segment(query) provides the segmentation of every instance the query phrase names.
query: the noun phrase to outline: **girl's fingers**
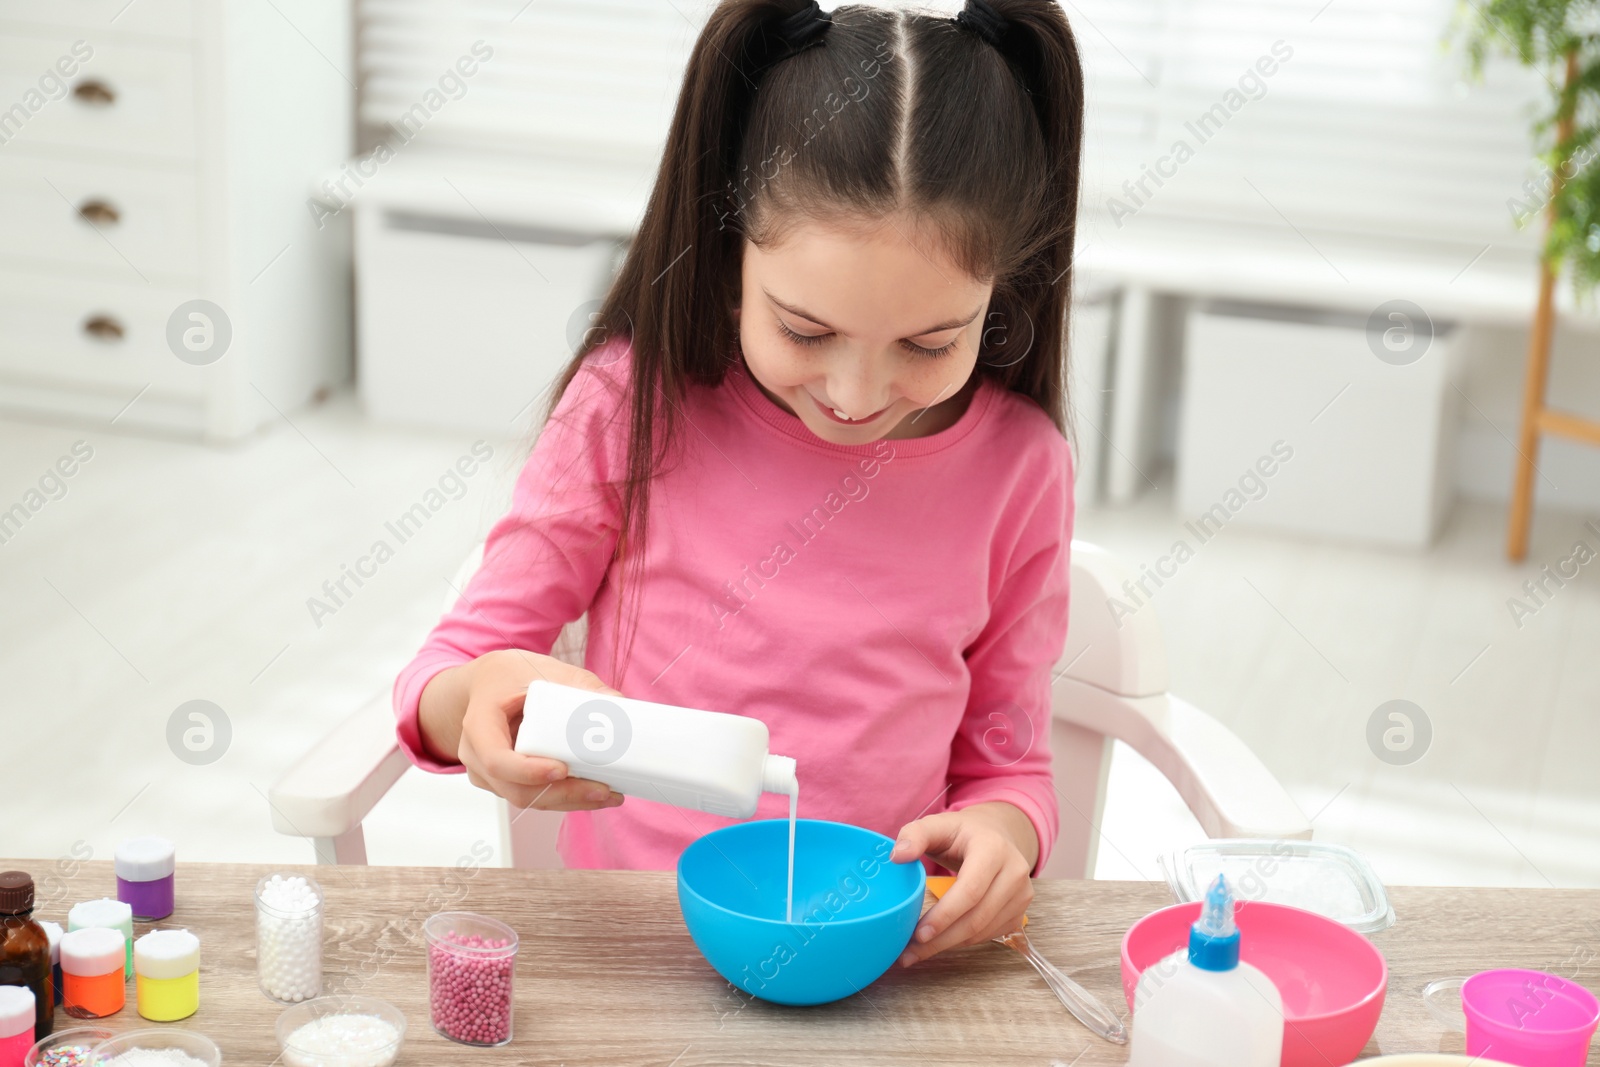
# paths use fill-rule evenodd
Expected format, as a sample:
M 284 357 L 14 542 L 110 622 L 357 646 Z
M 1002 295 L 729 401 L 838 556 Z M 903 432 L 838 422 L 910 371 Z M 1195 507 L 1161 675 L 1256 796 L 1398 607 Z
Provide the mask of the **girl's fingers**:
M 1014 932 L 1021 928 L 1023 916 L 1033 899 L 1033 886 L 1024 873 L 1022 882 L 1003 905 L 997 909 L 993 918 L 988 925 L 969 937 L 965 943 L 976 944 Z M 1003 876 L 997 880 L 996 885 L 1005 880 Z
M 499 795 L 516 807 L 559 811 L 590 810 L 621 805 L 624 798 L 601 783 L 576 778 L 566 779 L 540 787 L 532 787 L 489 779 L 469 769 L 466 776 L 473 785 Z
M 941 864 L 955 845 L 960 823 L 953 813 L 942 813 L 910 822 L 901 829 L 890 857 L 892 862 L 903 863 L 928 855 Z
M 1003 872 L 991 882 L 982 900 L 932 939 L 919 945 L 914 943 L 902 957 L 902 966 L 952 948 L 972 944 L 978 944 L 1011 931 L 1017 927 L 1032 895 L 1030 886 L 1015 887 L 1009 884 L 1011 880 Z
M 620 692 L 606 685 L 599 677 L 584 669 L 577 669 L 573 678 L 562 682 L 575 687 L 592 690 L 606 695 L 623 696 Z
M 588 801 L 571 803 L 552 808 L 546 808 L 543 810 L 571 811 L 590 810 L 597 810 L 619 806 L 625 801 L 622 793 L 611 793 L 607 800 L 598 802 Z
M 570 778 L 542 786 L 533 787 L 501 782 L 502 789 L 496 790 L 516 807 L 533 807 L 543 810 L 585 810 L 617 805 L 622 794 L 615 793 L 605 784 L 586 779 Z
M 461 756 L 464 764 L 471 758 L 477 771 L 484 777 L 492 780 L 526 786 L 542 786 L 567 777 L 567 767 L 560 761 L 519 753 L 513 750 L 509 722 L 498 709 L 470 707 L 463 719 Z
M 483 750 L 474 743 L 473 749 L 482 770 L 489 778 L 522 786 L 542 787 L 563 781 L 568 777 L 568 769 L 562 761 L 518 753 L 508 748 Z
M 984 902 L 1000 868 L 998 862 L 974 855 L 963 863 L 952 886 L 919 922 L 907 951 L 912 958 L 925 958 L 955 942 L 950 939 L 951 931 Z

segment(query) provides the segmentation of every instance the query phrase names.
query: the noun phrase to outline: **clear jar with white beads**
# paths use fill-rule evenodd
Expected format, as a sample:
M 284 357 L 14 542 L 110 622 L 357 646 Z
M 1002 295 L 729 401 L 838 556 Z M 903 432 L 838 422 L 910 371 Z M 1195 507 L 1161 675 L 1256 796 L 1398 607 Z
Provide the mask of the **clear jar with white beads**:
M 312 879 L 292 874 L 271 874 L 257 882 L 255 893 L 257 924 L 258 981 L 263 994 L 280 1003 L 297 1003 L 320 996 L 322 981 L 323 894 L 319 885 Z

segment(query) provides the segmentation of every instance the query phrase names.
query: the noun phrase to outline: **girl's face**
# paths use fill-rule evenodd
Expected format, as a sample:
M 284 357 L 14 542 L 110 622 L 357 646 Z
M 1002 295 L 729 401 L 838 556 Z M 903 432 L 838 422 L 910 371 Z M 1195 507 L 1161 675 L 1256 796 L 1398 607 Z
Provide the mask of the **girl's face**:
M 792 230 L 780 246 L 762 249 L 746 241 L 738 317 L 740 342 L 751 375 L 769 399 L 796 416 L 817 437 L 836 444 L 864 444 L 883 438 L 923 437 L 953 424 L 965 409 L 993 285 L 965 275 L 929 241 L 911 242 L 911 222 L 894 217 L 871 229 L 833 227 L 809 222 Z

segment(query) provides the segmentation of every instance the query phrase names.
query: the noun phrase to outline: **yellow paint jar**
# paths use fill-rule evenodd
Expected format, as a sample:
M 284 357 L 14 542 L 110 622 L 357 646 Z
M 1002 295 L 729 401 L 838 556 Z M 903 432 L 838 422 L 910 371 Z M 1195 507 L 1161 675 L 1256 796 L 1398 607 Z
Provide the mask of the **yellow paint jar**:
M 173 930 L 154 930 L 140 937 L 134 944 L 134 969 L 136 980 L 136 1001 L 138 1014 L 151 1021 L 168 1022 L 187 1018 L 197 1011 L 199 1004 L 200 939 L 186 929 Z

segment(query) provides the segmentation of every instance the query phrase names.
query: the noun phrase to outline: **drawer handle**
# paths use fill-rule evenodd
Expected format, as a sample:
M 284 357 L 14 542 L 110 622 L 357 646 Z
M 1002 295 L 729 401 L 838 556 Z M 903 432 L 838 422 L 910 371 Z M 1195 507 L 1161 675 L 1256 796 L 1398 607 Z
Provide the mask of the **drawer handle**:
M 98 341 L 107 343 L 121 341 L 125 335 L 125 329 L 121 322 L 113 316 L 104 314 L 96 314 L 87 318 L 83 324 L 83 331 Z
M 91 199 L 80 205 L 77 211 L 81 218 L 98 227 L 107 227 L 116 225 L 120 220 L 120 213 L 115 206 L 104 200 L 96 199 Z
M 108 106 L 115 102 L 115 92 L 103 82 L 93 79 L 87 79 L 74 86 L 73 95 L 78 102 L 91 106 Z

